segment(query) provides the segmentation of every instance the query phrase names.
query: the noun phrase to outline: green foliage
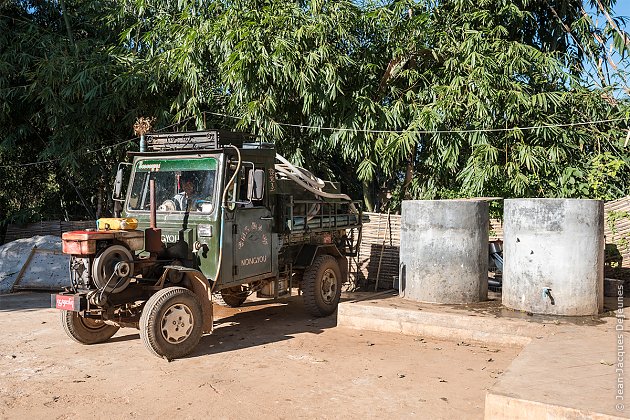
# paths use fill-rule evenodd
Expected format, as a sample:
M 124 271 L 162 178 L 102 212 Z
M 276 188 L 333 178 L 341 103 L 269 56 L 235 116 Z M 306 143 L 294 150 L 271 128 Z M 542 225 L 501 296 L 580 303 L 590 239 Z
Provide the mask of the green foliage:
M 72 41 L 62 23 L 58 3 L 40 2 L 21 2 L 9 3 L 1 9 L 0 30 L 0 62 L 3 70 L 0 74 L 0 124 L 4 129 L 0 138 L 0 176 L 4 179 L 16 179 L 14 184 L 5 185 L 1 193 L 0 220 L 23 221 L 45 218 L 66 218 L 89 217 L 106 213 L 112 175 L 118 160 L 123 160 L 128 144 L 121 144 L 133 135 L 131 127 L 138 113 L 156 113 L 163 104 L 151 97 L 150 105 L 145 100 L 146 79 L 132 69 L 115 52 L 117 33 L 123 27 L 103 22 L 103 14 L 116 12 L 116 4 L 105 2 L 95 9 L 93 2 L 67 2 Z M 18 168 L 11 167 L 14 163 L 39 161 L 49 163 Z M 24 190 L 31 196 L 32 200 L 25 199 Z
M 616 184 L 619 175 L 626 163 L 621 159 L 616 157 L 609 152 L 605 152 L 595 156 L 592 160 L 587 177 L 588 183 L 591 190 L 591 197 L 608 200 L 618 197 L 622 192 Z
M 630 213 L 626 211 L 609 211 L 606 216 L 607 225 L 613 237 L 609 240 L 614 244 L 618 245 L 619 249 L 623 250 L 627 250 L 629 245 L 629 238 L 626 236 L 618 237 L 617 234 L 618 234 L 617 223 L 624 220 L 630 219 Z M 607 254 L 611 254 L 610 256 L 617 256 L 613 251 L 615 250 L 607 250 Z M 618 249 L 616 254 L 619 254 Z
M 282 154 L 325 177 L 340 181 L 344 190 L 380 207 L 398 208 L 403 199 L 484 196 L 519 197 L 584 197 L 610 199 L 628 194 L 630 172 L 626 140 L 629 111 L 625 71 L 628 49 L 622 20 L 611 17 L 614 1 L 589 2 L 598 12 L 597 20 L 583 12 L 584 0 L 392 0 L 388 1 L 196 0 L 124 0 L 93 3 L 86 0 L 65 0 L 65 15 L 58 1 L 13 1 L 0 8 L 0 122 L 5 129 L 0 140 L 0 164 L 53 159 L 50 164 L 19 168 L 0 168 L 0 175 L 18 185 L 23 178 L 32 180 L 33 205 L 23 205 L 9 186 L 0 193 L 0 219 L 60 214 L 70 218 L 104 213 L 115 164 L 133 144 L 114 145 L 132 137 L 131 126 L 138 116 L 156 116 L 158 127 L 191 118 L 192 124 L 180 128 L 216 127 L 251 131 L 264 141 L 274 142 Z
M 606 218 L 608 225 L 609 229 L 613 235 L 613 239 L 617 232 L 617 221 L 625 219 L 630 219 L 630 214 L 626 211 L 609 211 Z

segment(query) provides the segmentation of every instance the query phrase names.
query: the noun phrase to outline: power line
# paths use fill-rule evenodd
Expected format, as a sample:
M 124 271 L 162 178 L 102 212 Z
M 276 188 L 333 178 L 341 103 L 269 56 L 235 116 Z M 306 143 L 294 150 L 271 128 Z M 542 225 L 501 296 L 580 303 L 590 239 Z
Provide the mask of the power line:
M 420 134 L 462 134 L 471 133 L 494 132 L 507 132 L 517 130 L 521 131 L 554 128 L 559 128 L 597 124 L 623 121 L 627 118 L 617 118 L 613 119 L 598 120 L 582 122 L 533 126 L 502 128 L 471 129 L 453 130 L 380 130 L 330 127 L 274 122 L 278 125 L 288 127 L 310 129 L 324 131 L 359 132 L 364 133 L 387 134 L 415 133 Z M 211 112 L 204 112 L 208 114 L 228 118 L 241 120 L 242 117 L 219 113 Z
M 139 136 L 131 139 L 119 142 L 112 145 L 104 146 L 100 148 L 92 150 L 88 149 L 86 150 L 85 154 L 94 153 L 102 150 L 109 149 L 110 149 L 117 146 L 129 143 L 134 141 L 139 140 Z
M 54 159 L 50 159 L 39 161 L 27 163 L 11 165 L 0 165 L 0 168 L 13 168 L 33 166 L 49 163 L 53 163 L 57 162 L 61 160 L 61 158 Z M 82 154 L 89 154 L 98 152 L 107 149 L 109 149 L 141 139 L 139 137 L 135 137 L 130 139 L 119 142 L 114 144 L 101 147 L 93 150 L 88 149 Z M 175 126 L 181 124 L 186 123 L 195 117 L 190 117 L 183 120 L 161 128 L 154 131 L 159 132 Z
M 489 132 L 507 132 L 517 130 L 521 131 L 554 128 L 559 128 L 625 121 L 625 118 L 614 118 L 616 119 L 595 120 L 582 122 L 533 126 L 502 128 L 472 129 L 464 130 L 383 130 L 340 128 L 275 122 L 280 126 L 309 129 L 324 131 L 359 132 L 364 133 L 387 134 L 415 133 L 420 134 L 459 134 Z M 11 168 L 24 167 L 57 162 L 62 158 L 51 159 L 21 164 L 9 165 L 2 165 L 0 168 Z M 125 144 L 138 140 L 139 136 L 133 138 L 92 150 L 87 150 L 85 154 L 93 153 Z M 158 132 L 165 130 L 174 126 L 186 123 L 195 117 L 192 116 L 186 119 L 161 128 L 155 131 Z M 241 117 L 220 113 L 205 111 L 204 114 L 212 115 L 241 120 Z
M 48 163 L 52 163 L 60 160 L 62 159 L 58 158 L 56 159 L 47 160 L 32 162 L 23 164 L 9 165 L 4 165 L 0 166 L 0 168 L 5 168 L 22 167 L 33 166 Z
M 57 158 L 55 159 L 51 159 L 33 162 L 19 164 L 9 165 L 4 165 L 0 166 L 0 168 L 14 168 L 23 167 L 34 166 L 42 164 L 53 163 L 57 162 L 61 160 L 61 158 Z M 138 139 L 138 137 L 119 142 L 112 145 L 104 146 L 100 148 L 92 150 L 88 149 L 82 154 L 89 154 L 98 152 L 106 149 L 110 149 L 117 146 L 124 144 L 129 143 Z

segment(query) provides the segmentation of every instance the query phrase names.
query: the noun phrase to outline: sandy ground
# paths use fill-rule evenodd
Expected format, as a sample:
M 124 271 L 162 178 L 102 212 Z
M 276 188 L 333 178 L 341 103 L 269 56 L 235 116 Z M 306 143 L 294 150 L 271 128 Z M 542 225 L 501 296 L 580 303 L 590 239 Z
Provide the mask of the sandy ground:
M 123 328 L 106 344 L 84 346 L 71 341 L 60 328 L 58 311 L 49 308 L 48 294 L 22 294 L 0 296 L 0 318 L 3 334 L 0 343 L 0 418 L 54 418 L 58 419 L 101 418 L 240 418 L 483 418 L 485 392 L 518 354 L 519 349 L 440 341 L 418 337 L 360 331 L 336 327 L 335 316 L 316 320 L 305 314 L 299 298 L 292 298 L 289 303 L 249 304 L 239 309 L 215 308 L 215 332 L 203 338 L 195 352 L 187 358 L 170 362 L 154 357 L 145 350 L 136 330 Z

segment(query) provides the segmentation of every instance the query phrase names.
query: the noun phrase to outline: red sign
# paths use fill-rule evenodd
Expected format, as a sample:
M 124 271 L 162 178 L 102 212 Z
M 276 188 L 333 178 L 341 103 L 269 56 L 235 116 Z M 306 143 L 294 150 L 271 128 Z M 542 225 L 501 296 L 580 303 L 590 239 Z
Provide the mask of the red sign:
M 75 310 L 75 301 L 74 296 L 73 296 L 56 295 L 56 308 L 59 309 L 74 311 L 78 309 L 77 307 Z

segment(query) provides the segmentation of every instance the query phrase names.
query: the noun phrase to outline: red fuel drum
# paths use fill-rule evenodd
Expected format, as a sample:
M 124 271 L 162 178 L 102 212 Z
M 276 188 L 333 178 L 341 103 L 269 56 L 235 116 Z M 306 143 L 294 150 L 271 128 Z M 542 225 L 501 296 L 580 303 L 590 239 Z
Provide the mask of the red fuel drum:
M 130 231 L 122 230 L 92 231 L 81 230 L 62 233 L 62 249 L 63 253 L 73 255 L 92 255 L 96 253 L 96 242 L 103 240 L 116 240 L 122 242 L 132 251 L 139 250 L 144 247 L 145 237 L 145 232 L 141 230 L 134 230 Z M 158 232 L 158 237 L 157 241 L 159 242 L 159 229 Z

